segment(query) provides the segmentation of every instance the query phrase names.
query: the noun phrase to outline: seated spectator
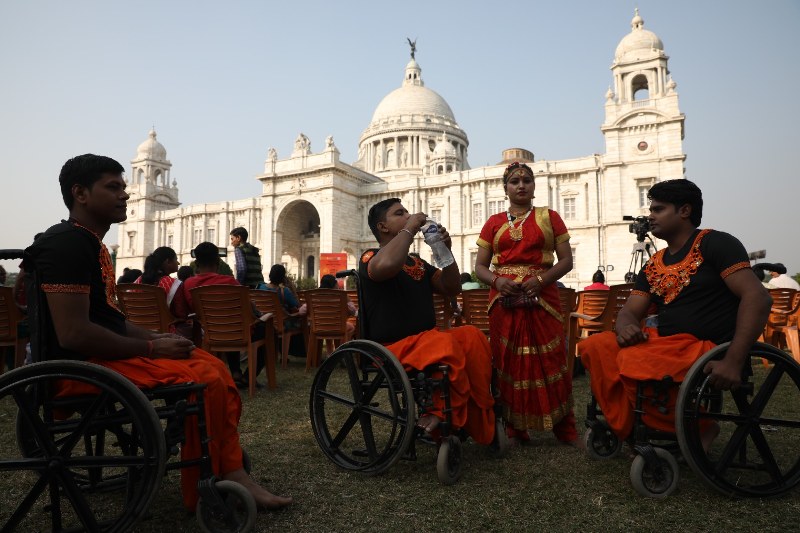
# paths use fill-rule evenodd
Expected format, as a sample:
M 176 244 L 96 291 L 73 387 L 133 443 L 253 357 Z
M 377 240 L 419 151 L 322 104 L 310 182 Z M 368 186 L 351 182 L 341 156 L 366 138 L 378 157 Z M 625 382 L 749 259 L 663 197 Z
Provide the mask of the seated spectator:
M 177 272 L 177 277 L 180 281 L 184 282 L 190 277 L 195 276 L 194 269 L 190 266 L 184 265 L 179 268 Z
M 335 275 L 327 274 L 320 279 L 320 288 L 329 289 L 338 289 L 339 287 Z M 347 340 L 352 339 L 355 331 L 355 324 L 349 320 L 346 322 Z M 350 317 L 355 317 L 357 313 L 357 310 L 354 304 L 348 299 L 347 303 L 348 311 Z M 299 310 L 299 314 L 307 314 L 303 308 L 307 306 L 304 303 Z
M 214 356 L 197 348 L 187 339 L 171 334 L 160 334 L 145 330 L 127 322 L 111 296 L 115 293 L 113 266 L 109 252 L 102 240 L 112 225 L 126 220 L 126 183 L 122 176 L 124 169 L 119 163 L 108 157 L 86 154 L 66 161 L 59 176 L 62 196 L 69 211 L 69 218 L 50 228 L 25 251 L 38 277 L 51 324 L 48 332 L 42 332 L 47 352 L 51 358 L 89 361 L 122 374 L 140 388 L 191 382 L 207 384 L 204 394 L 209 452 L 214 475 L 220 479 L 238 482 L 251 493 L 259 507 L 273 509 L 281 508 L 293 503 L 291 498 L 274 495 L 262 487 L 244 471 L 238 428 L 242 408 L 240 396 L 225 366 Z M 184 506 L 194 513 L 198 499 L 199 466 L 181 469 Z M 200 452 L 196 417 L 187 417 L 187 439 L 180 449 L 184 460 L 199 458 Z
M 170 275 L 177 272 L 179 265 L 176 253 L 171 247 L 158 247 L 145 259 L 144 270 L 140 277 L 133 282 L 160 286 L 167 293 L 167 304 L 175 317 L 184 319 L 189 313 L 188 305 L 183 291 L 181 289 L 182 281 Z
M 291 287 L 291 283 L 286 274 L 286 270 L 284 266 L 280 264 L 276 264 L 271 267 L 268 277 L 269 283 L 262 285 L 261 289 L 277 293 L 280 302 L 287 316 L 284 320 L 284 331 L 291 329 L 299 329 L 302 325 L 300 316 L 299 302 L 295 293 Z M 306 353 L 306 348 L 304 336 L 298 334 L 291 337 L 289 352 L 291 355 L 305 357 Z
M 194 250 L 195 262 L 197 274 L 187 279 L 183 286 L 186 300 L 190 309 L 194 311 L 191 290 L 197 287 L 213 285 L 233 285 L 240 286 L 239 282 L 232 276 L 217 274 L 219 258 L 217 246 L 209 242 L 202 242 Z M 249 373 L 241 371 L 239 352 L 228 352 L 226 356 L 231 374 L 238 388 L 247 388 L 249 381 Z M 256 376 L 260 373 L 265 364 L 265 347 L 261 346 L 257 351 Z M 265 323 L 259 322 L 252 332 L 252 340 L 262 340 L 265 336 Z M 258 312 L 253 305 L 254 318 L 258 317 Z M 261 384 L 257 382 L 257 387 L 262 388 Z
M 765 263 L 760 263 L 752 266 L 752 270 L 756 276 L 765 288 L 770 289 L 778 288 L 771 283 L 772 276 L 767 274 L 768 267 L 772 267 L 772 265 Z
M 656 253 L 639 273 L 634 289 L 616 319 L 615 330 L 592 335 L 578 344 L 578 351 L 590 376 L 591 389 L 609 426 L 620 439 L 628 439 L 632 429 L 638 380 L 660 380 L 667 375 L 679 384 L 695 361 L 715 345 L 730 341 L 730 345 L 723 359 L 708 362 L 704 368 L 711 386 L 723 390 L 735 388 L 741 383 L 751 347 L 763 330 L 770 311 L 770 298 L 753 273 L 744 247 L 734 236 L 718 231 L 700 228 L 703 201 L 700 189 L 688 179 L 676 179 L 657 183 L 648 192 L 650 203 L 650 227 L 654 236 L 667 242 L 667 246 Z M 642 420 L 649 428 L 675 433 L 675 404 L 678 390 L 675 386 L 663 411 L 646 401 Z M 702 419 L 700 424 L 701 440 L 707 451 L 720 430 L 717 423 Z M 642 327 L 641 323 L 653 303 L 657 307 L 658 327 Z
M 467 273 L 468 272 L 463 272 L 460 277 L 461 287 L 462 291 L 466 290 L 481 289 L 480 283 L 473 281 L 471 274 Z
M 593 283 L 585 287 L 584 286 L 584 290 L 610 290 L 609 286 L 605 284 L 605 277 L 602 271 L 598 269 L 592 276 L 592 281 Z
M 123 274 L 117 279 L 117 284 L 121 284 L 134 283 L 142 274 L 142 270 L 136 269 L 131 269 L 126 267 L 123 271 Z
M 381 343 L 397 357 L 407 371 L 420 371 L 433 364 L 447 364 L 449 368 L 451 411 L 454 430 L 463 429 L 479 444 L 492 444 L 495 434 L 494 400 L 491 393 L 491 351 L 485 335 L 474 326 L 464 326 L 443 331 L 436 329 L 433 301 L 433 291 L 447 298 L 460 292 L 460 273 L 455 262 L 440 271 L 420 258 L 409 254 L 409 249 L 426 218 L 424 213 L 410 214 L 397 198 L 380 201 L 369 210 L 368 224 L 381 247 L 363 252 L 358 266 L 363 299 L 360 303 L 360 315 L 368 324 L 369 339 Z M 429 433 L 433 433 L 444 416 L 442 399 L 437 395 L 429 409 L 418 421 L 418 426 Z M 446 246 L 451 247 L 451 240 L 445 229 L 440 227 Z
M 771 277 L 770 283 L 774 288 L 778 288 L 800 290 L 800 284 L 792 278 L 788 276 L 786 267 L 780 263 L 774 263 L 769 270 Z

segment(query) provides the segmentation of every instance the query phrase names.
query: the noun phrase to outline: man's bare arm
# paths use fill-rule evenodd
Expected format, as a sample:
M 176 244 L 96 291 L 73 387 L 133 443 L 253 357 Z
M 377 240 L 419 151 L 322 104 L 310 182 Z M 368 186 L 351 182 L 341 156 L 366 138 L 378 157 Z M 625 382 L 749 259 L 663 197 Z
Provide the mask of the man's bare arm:
M 89 311 L 90 303 L 88 294 L 62 293 L 47 293 L 47 301 L 57 338 L 61 347 L 90 357 L 101 359 L 124 359 L 136 356 L 147 356 L 150 347 L 147 339 L 119 335 L 89 320 Z M 194 347 L 190 340 L 160 337 L 153 339 L 152 357 L 185 358 Z
M 729 290 L 740 299 L 737 316 L 735 333 L 725 356 L 722 360 L 709 362 L 704 368 L 704 372 L 710 375 L 710 382 L 712 386 L 724 390 L 737 387 L 741 381 L 741 371 L 750 349 L 762 332 L 769 316 L 772 300 L 767 291 L 754 274 L 750 268 L 740 270 L 726 277 L 724 281 Z

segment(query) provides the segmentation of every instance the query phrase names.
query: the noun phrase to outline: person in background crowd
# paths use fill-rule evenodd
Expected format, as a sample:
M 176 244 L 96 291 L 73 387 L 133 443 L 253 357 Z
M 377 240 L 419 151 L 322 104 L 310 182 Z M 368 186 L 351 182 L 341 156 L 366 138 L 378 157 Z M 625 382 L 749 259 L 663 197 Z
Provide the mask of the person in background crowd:
M 247 242 L 248 232 L 242 227 L 237 227 L 232 230 L 230 234 L 230 243 L 234 250 L 236 265 L 236 278 L 239 283 L 252 289 L 259 288 L 264 284 L 261 259 L 258 248 L 252 245 Z
M 610 290 L 609 286 L 605 284 L 605 277 L 602 271 L 598 269 L 592 276 L 592 281 L 593 283 L 585 287 L 584 286 L 584 290 Z
M 800 290 L 800 284 L 792 278 L 788 276 L 786 267 L 780 263 L 773 264 L 771 269 L 769 269 L 771 276 L 770 284 L 775 288 L 782 288 L 787 289 Z

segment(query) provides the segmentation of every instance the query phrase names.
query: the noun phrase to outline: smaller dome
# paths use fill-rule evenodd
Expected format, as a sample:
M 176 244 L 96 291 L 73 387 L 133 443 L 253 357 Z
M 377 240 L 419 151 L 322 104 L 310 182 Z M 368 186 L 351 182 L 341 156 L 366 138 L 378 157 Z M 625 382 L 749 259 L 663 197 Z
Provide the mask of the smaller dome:
M 653 32 L 644 29 L 644 21 L 640 15 L 637 8 L 634 16 L 631 22 L 632 31 L 623 38 L 618 45 L 615 52 L 615 60 L 620 61 L 635 60 L 643 58 L 647 54 L 653 53 L 655 51 L 663 51 L 663 44 L 659 37 Z
M 149 138 L 139 145 L 137 149 L 137 159 L 148 159 L 160 161 L 166 161 L 166 148 L 156 139 L 157 135 L 154 129 L 149 132 Z
M 446 134 L 444 132 L 441 138 L 437 144 L 434 150 L 433 155 L 433 159 L 444 158 L 457 158 L 457 152 L 454 146 L 450 142 L 447 138 Z

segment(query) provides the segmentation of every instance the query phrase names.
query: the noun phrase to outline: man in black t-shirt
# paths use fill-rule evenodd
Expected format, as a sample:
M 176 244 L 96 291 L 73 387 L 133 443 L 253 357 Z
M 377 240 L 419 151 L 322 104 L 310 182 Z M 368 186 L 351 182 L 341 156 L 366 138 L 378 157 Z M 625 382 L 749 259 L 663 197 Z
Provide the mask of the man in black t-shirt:
M 408 253 L 414 237 L 426 220 L 425 213 L 410 214 L 396 197 L 378 203 L 369 210 L 368 223 L 381 248 L 368 250 L 362 254 L 359 267 L 363 296 L 359 311 L 367 327 L 366 338 L 383 344 L 394 354 L 407 370 L 422 370 L 430 365 L 443 363 L 449 366 L 450 391 L 453 426 L 464 429 L 478 443 L 491 444 L 495 431 L 494 402 L 490 391 L 491 375 L 491 351 L 486 338 L 478 328 L 467 326 L 441 331 L 436 329 L 433 301 L 433 291 L 450 298 L 460 292 L 460 275 L 456 262 L 439 271 L 416 255 Z M 443 401 L 436 395 L 433 407 L 419 419 L 418 426 L 432 433 L 443 416 Z M 450 248 L 451 242 L 445 229 L 441 227 L 446 245 Z
M 280 508 L 290 504 L 293 499 L 274 495 L 257 484 L 243 469 L 238 427 L 241 410 L 241 400 L 228 370 L 218 358 L 194 347 L 191 341 L 177 335 L 150 332 L 127 322 L 116 301 L 114 271 L 109 252 L 101 240 L 112 224 L 126 220 L 127 193 L 121 164 L 108 157 L 86 154 L 66 161 L 59 178 L 63 199 L 69 211 L 69 219 L 48 229 L 26 252 L 31 259 L 47 303 L 45 310 L 51 328 L 46 333 L 46 354 L 49 359 L 82 359 L 115 370 L 142 388 L 179 383 L 196 382 L 208 385 L 204 392 L 212 469 L 217 477 L 239 483 L 251 493 L 259 507 Z M 194 511 L 197 501 L 198 466 L 182 470 L 182 486 L 185 505 Z M 181 451 L 186 458 L 199 458 L 200 449 L 195 418 L 189 417 L 187 421 L 187 440 Z
M 590 373 L 592 390 L 610 427 L 622 438 L 627 438 L 632 427 L 637 381 L 649 379 L 661 380 L 667 374 L 680 383 L 692 364 L 704 353 L 717 344 L 731 341 L 724 359 L 709 362 L 704 369 L 713 387 L 725 390 L 738 387 L 748 353 L 764 327 L 771 305 L 770 297 L 750 268 L 748 256 L 740 242 L 729 234 L 712 230 L 700 230 L 703 200 L 701 190 L 689 180 L 677 179 L 658 183 L 650 189 L 650 229 L 656 237 L 666 240 L 668 246 L 655 254 L 638 275 L 634 290 L 617 317 L 615 331 L 594 335 L 581 342 L 578 349 L 584 365 Z M 677 391 L 673 391 L 667 415 L 646 407 L 643 420 L 651 428 L 674 433 L 674 407 Z M 701 425 L 703 445 L 708 447 L 719 430 L 718 425 L 706 422 Z M 658 328 L 641 328 L 641 323 L 653 304 L 657 311 Z

